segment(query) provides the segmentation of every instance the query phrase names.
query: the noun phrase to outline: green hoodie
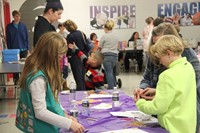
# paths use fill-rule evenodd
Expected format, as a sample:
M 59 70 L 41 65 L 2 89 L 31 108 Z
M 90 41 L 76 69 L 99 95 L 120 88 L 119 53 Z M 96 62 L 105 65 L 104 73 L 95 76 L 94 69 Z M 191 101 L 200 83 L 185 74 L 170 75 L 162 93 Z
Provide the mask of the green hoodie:
M 160 74 L 158 83 L 156 89 L 156 94 L 153 100 L 151 101 L 147 101 L 143 99 L 138 100 L 136 104 L 139 110 L 140 110 L 145 113 L 150 114 L 156 115 L 158 116 L 158 120 L 161 126 L 163 127 L 171 133 L 195 133 L 196 127 L 196 86 L 195 73 L 193 68 L 191 64 L 187 61 L 185 57 L 172 62 L 169 66 L 169 69 L 165 70 L 164 72 Z

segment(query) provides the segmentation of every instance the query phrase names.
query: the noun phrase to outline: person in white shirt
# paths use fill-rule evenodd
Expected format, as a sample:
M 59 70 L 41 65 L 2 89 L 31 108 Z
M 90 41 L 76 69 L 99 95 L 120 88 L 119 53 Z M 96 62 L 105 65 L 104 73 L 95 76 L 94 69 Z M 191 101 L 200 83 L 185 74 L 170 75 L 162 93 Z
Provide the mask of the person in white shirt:
M 147 55 L 148 47 L 150 43 L 151 37 L 152 36 L 151 33 L 153 29 L 154 25 L 153 24 L 154 18 L 153 17 L 149 17 L 145 20 L 147 24 L 144 28 L 142 32 L 143 40 L 143 46 L 145 61 L 147 57 Z

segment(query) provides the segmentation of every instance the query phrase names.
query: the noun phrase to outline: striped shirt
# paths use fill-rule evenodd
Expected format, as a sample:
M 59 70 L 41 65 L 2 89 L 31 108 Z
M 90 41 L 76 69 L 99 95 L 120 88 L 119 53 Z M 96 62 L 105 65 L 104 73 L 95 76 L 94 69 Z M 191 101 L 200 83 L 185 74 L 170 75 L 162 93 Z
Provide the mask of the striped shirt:
M 83 63 L 83 66 L 84 64 L 86 70 L 85 79 L 86 90 L 91 90 L 100 89 L 104 87 L 104 73 L 102 71 L 101 65 L 97 67 L 91 67 L 88 63 L 88 59 L 86 55 L 78 49 L 75 49 L 75 54 L 80 58 Z

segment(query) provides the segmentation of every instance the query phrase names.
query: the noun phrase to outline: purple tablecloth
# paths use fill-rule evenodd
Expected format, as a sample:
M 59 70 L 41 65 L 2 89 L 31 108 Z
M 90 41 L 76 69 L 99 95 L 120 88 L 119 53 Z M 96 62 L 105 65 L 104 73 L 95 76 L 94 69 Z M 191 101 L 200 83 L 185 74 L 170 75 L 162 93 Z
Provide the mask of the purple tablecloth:
M 90 116 L 86 118 L 80 115 L 79 114 L 78 121 L 86 128 L 84 129 L 89 129 L 89 132 L 87 133 L 94 133 L 103 132 L 111 130 L 115 130 L 131 128 L 135 128 L 136 126 L 132 126 L 135 121 L 134 119 L 130 118 L 124 118 L 114 117 L 109 113 L 114 111 L 111 109 L 103 110 L 91 109 L 90 107 Z M 137 110 L 136 106 L 132 98 L 122 92 L 120 92 L 120 102 L 122 102 L 121 108 L 118 110 L 116 111 L 126 111 Z M 144 125 L 146 126 L 138 127 L 136 128 L 146 131 L 150 133 L 167 133 L 167 131 L 159 126 L 157 125 Z M 64 109 L 69 112 L 69 95 L 59 95 L 60 102 Z M 80 91 L 76 93 L 77 101 L 81 101 L 83 96 L 83 92 L 81 91 Z M 112 103 L 112 99 L 110 98 L 106 98 L 108 99 L 101 99 L 103 103 Z M 94 103 L 89 105 L 92 107 L 100 103 Z M 81 105 L 80 103 L 78 107 L 80 113 L 81 110 Z

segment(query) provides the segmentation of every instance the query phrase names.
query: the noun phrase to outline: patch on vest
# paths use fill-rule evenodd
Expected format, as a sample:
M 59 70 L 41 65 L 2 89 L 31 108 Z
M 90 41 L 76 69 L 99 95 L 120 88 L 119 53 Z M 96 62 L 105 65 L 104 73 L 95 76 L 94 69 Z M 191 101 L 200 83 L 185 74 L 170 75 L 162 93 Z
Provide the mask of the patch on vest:
M 28 131 L 28 132 L 32 133 L 34 132 L 33 125 L 34 127 L 33 122 L 32 115 L 29 114 L 31 114 L 30 109 L 26 104 L 20 101 L 17 109 L 16 120 L 16 126 L 24 131 Z

